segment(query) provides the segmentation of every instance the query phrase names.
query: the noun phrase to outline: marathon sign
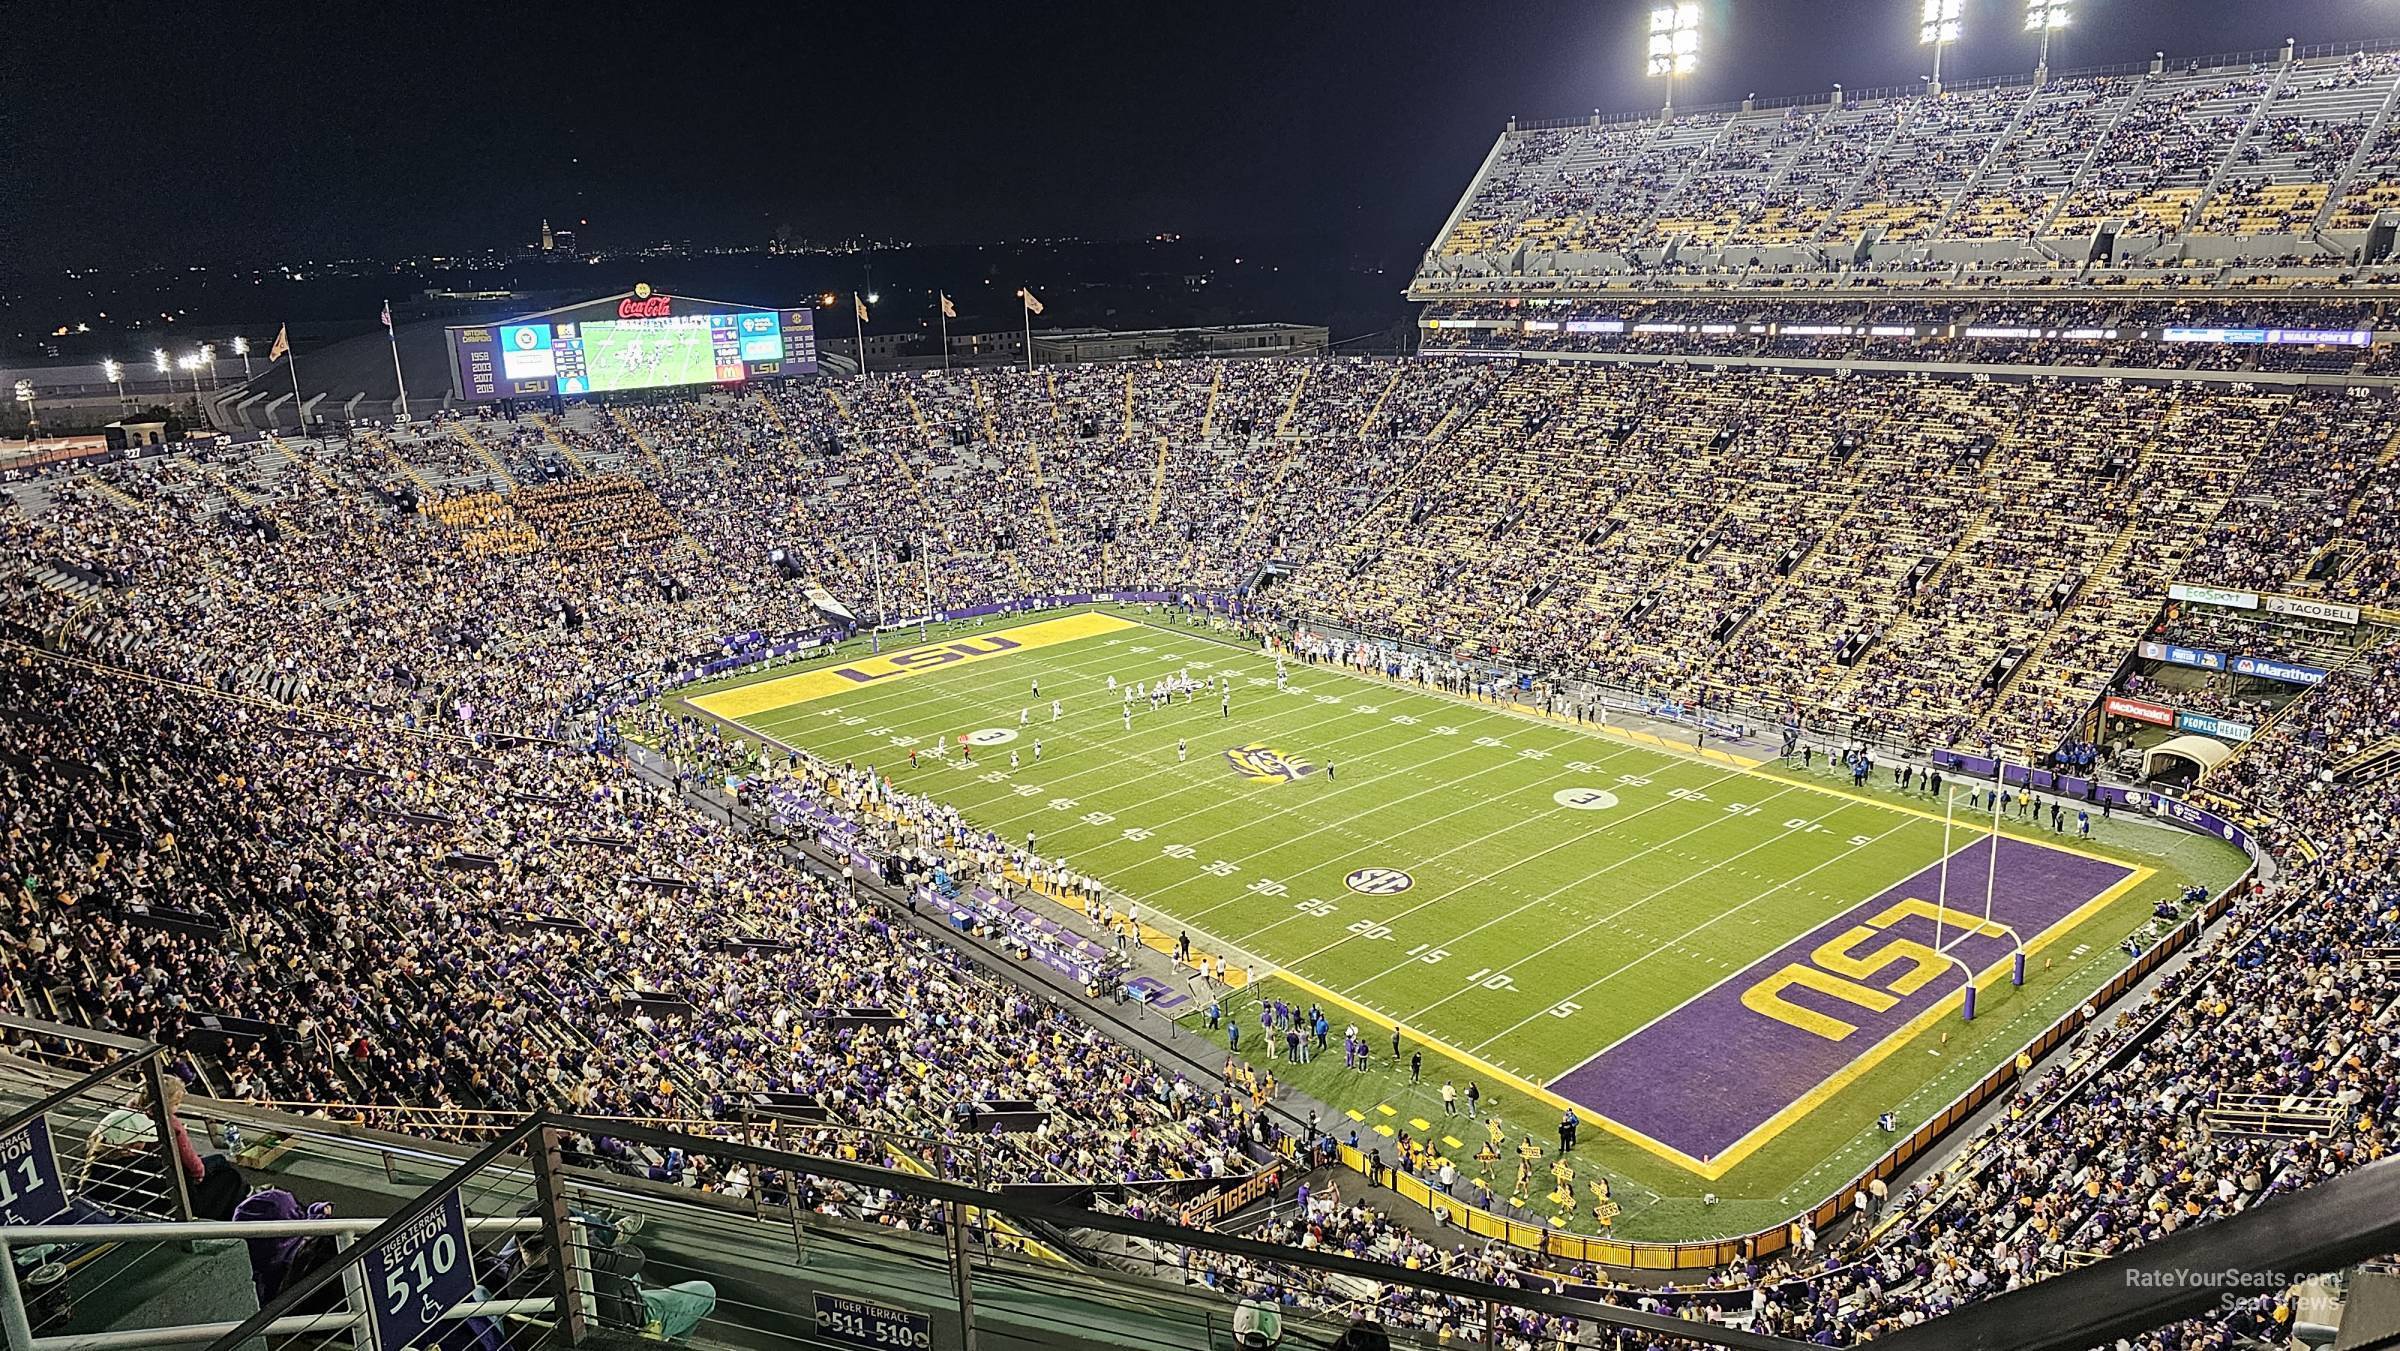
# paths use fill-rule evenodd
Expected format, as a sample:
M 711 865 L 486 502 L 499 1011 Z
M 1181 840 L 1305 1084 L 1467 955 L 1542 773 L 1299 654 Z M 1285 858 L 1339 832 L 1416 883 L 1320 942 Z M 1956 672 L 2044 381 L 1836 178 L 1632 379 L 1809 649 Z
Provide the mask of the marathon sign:
M 2162 705 L 2111 695 L 2104 702 L 2104 711 L 2109 715 L 2165 727 L 2174 727 L 2175 715 L 2173 710 Z
M 2359 624 L 2361 615 L 2360 607 L 2354 605 L 2278 595 L 2268 595 L 2264 598 L 2264 608 L 2269 612 L 2351 625 Z
M 2260 597 L 2258 593 L 2203 586 L 2172 584 L 2169 589 L 2169 595 L 2172 600 L 2248 609 L 2259 609 Z
M 2314 686 L 2326 680 L 2330 673 L 2322 669 L 2248 656 L 2234 658 L 2232 670 L 2235 675 L 2249 676 L 2298 685 Z
M 2225 653 L 2210 650 L 2193 648 L 2153 641 L 2145 641 L 2140 644 L 2140 655 L 2145 659 L 2162 661 L 2205 670 L 2222 672 L 2227 669 L 2228 659 Z

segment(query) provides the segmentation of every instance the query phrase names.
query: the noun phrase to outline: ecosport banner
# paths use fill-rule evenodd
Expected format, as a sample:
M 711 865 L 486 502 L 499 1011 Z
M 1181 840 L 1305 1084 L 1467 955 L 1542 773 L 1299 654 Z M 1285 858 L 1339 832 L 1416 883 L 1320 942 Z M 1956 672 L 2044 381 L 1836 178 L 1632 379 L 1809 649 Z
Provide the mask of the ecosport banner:
M 2254 592 L 2181 584 L 2170 585 L 2169 596 L 2174 600 L 2250 609 L 2259 608 L 2260 596 Z
M 2235 657 L 2231 669 L 2235 675 L 2250 676 L 2294 684 L 2313 686 L 2321 683 L 2328 678 L 2330 673 L 2323 669 L 2247 656 Z
M 2222 672 L 2227 669 L 2228 659 L 2225 653 L 2164 643 L 2152 640 L 2141 642 L 2139 650 L 2142 657 L 2205 670 Z
M 2277 595 L 2268 595 L 2264 598 L 2264 609 L 2270 612 L 2352 625 L 2359 623 L 2361 615 L 2360 607 L 2349 604 Z

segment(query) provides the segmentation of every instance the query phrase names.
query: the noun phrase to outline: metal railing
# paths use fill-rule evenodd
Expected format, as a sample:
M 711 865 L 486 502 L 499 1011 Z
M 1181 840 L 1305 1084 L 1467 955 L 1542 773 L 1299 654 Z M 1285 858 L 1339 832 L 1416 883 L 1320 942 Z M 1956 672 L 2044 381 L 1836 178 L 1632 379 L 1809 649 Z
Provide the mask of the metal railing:
M 545 1114 L 449 1167 L 425 1185 L 401 1192 L 385 1219 L 237 1221 L 231 1224 L 46 1224 L 0 1227 L 0 1271 L 12 1249 L 55 1244 L 170 1245 L 196 1239 L 331 1240 L 340 1247 L 304 1270 L 276 1272 L 256 1313 L 160 1328 L 89 1328 L 37 1337 L 22 1289 L 0 1275 L 0 1321 L 25 1351 L 118 1351 L 205 1343 L 211 1351 L 319 1347 L 329 1335 L 367 1351 L 429 1344 L 465 1320 L 475 1341 L 507 1350 L 549 1340 L 578 1344 L 597 1331 L 750 1347 L 813 1344 L 846 1331 L 896 1347 L 1067 1348 L 1125 1344 L 1227 1347 L 1244 1296 L 1279 1304 L 1286 1331 L 1321 1345 L 1360 1311 L 1385 1316 L 1438 1303 L 1451 1338 L 1493 1345 L 1504 1321 L 1567 1320 L 1737 1347 L 1790 1348 L 1779 1339 L 1539 1289 L 1514 1289 L 1390 1260 L 1311 1250 L 900 1173 L 849 1160 L 792 1153 L 615 1122 Z M 614 1174 L 596 1168 L 594 1146 L 708 1153 L 772 1184 L 740 1196 Z M 1031 1261 L 1005 1238 L 1009 1227 L 1073 1229 L 1112 1254 L 1103 1268 Z M 1445 1341 L 1429 1322 L 1394 1343 L 1430 1347 Z M 373 1176 L 335 1179 L 390 1194 Z M 289 1179 L 296 1189 L 325 1178 L 321 1168 Z M 1405 1302 L 1363 1293 L 1405 1289 Z

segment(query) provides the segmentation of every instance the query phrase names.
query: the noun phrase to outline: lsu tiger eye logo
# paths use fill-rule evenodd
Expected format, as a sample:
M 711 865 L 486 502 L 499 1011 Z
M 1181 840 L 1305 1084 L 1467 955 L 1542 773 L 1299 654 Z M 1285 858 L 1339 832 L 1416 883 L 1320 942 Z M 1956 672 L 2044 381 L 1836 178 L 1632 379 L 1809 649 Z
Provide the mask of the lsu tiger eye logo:
M 1238 773 L 1255 782 L 1274 784 L 1296 780 L 1313 772 L 1314 765 L 1287 755 L 1262 743 L 1253 743 L 1224 751 L 1228 764 Z

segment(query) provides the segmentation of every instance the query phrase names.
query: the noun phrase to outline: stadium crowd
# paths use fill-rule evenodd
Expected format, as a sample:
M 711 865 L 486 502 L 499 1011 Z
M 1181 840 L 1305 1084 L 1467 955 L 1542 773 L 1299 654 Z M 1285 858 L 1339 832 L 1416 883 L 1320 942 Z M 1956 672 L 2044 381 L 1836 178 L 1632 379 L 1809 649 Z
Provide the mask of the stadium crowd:
M 1264 594 L 1274 612 L 1429 639 L 1437 648 L 1788 713 L 1873 721 L 1915 744 L 2055 744 L 2180 576 L 2372 596 L 2389 575 L 2388 413 L 2328 394 L 1930 382 L 1331 361 L 928 374 L 619 405 L 586 418 L 126 461 L 15 491 L 0 524 L 11 657 L 0 678 L 11 865 L 0 967 L 18 1008 L 162 1040 L 207 1094 L 439 1129 L 541 1106 L 703 1124 L 742 1119 L 766 1093 L 805 1098 L 835 1124 L 789 1126 L 788 1143 L 987 1181 L 1229 1177 L 1283 1141 L 1263 1091 L 1169 1072 L 758 835 L 705 811 L 624 757 L 602 716 L 616 709 L 699 778 L 735 769 L 814 811 L 819 841 L 904 856 L 914 877 L 1020 885 L 1053 866 L 854 766 L 823 766 L 639 711 L 650 691 L 775 635 L 824 636 L 834 617 L 769 561 L 774 550 L 833 597 L 896 614 L 1118 586 L 1230 592 L 1279 562 L 1295 575 Z M 1666 1311 L 1846 1345 L 2381 1156 L 2400 1090 L 2375 1047 L 2400 989 L 2360 952 L 2400 943 L 2385 804 L 2328 782 L 2337 764 L 2400 730 L 2400 649 L 2385 647 L 2305 696 L 2209 784 L 2268 814 L 2285 868 L 2142 1004 L 2093 1025 L 2069 1065 L 2024 1085 L 1993 1131 L 1876 1218 L 1694 1288 L 1616 1292 Z M 1505 1247 L 1437 1242 L 1378 1207 L 1320 1193 L 1275 1223 L 1276 1237 L 1510 1282 L 1581 1283 Z M 2205 1113 L 2237 1091 L 2321 1098 L 2341 1128 L 2310 1140 L 2210 1131 Z M 681 1159 L 627 1164 L 716 1189 L 805 1188 L 827 1210 L 916 1228 L 934 1221 L 878 1198 Z M 1188 1260 L 1192 1279 L 1294 1301 L 1332 1296 L 1280 1268 Z M 1389 1288 L 1366 1301 L 1395 1324 L 1470 1333 L 1482 1311 Z M 2318 534 L 2273 555 L 2259 541 L 2338 513 L 2355 566 L 2312 578 Z M 1048 1113 L 1034 1131 L 980 1132 L 981 1105 L 1016 1100 Z M 1534 1318 L 1506 1329 L 1511 1345 L 1586 1344 L 1589 1330 Z M 2200 1329 L 2152 1345 L 2209 1345 Z

